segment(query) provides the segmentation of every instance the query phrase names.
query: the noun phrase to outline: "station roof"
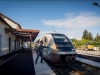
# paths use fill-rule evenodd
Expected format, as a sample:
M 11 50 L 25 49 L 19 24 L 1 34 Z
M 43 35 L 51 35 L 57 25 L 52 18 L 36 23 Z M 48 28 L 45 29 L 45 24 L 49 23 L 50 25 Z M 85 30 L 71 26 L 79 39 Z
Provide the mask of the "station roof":
M 16 24 L 21 28 L 23 28 L 19 25 L 21 24 L 19 24 L 13 20 L 1 13 L 0 12 L 0 17 L 3 16 L 10 20 L 11 21 Z
M 10 32 L 19 38 L 24 41 L 30 41 L 30 35 L 32 40 L 33 42 L 39 33 L 39 30 L 33 30 L 25 29 L 21 29 L 9 28 L 5 28 L 6 33 L 7 32 Z
M 26 29 L 22 29 L 20 25 L 16 22 L 4 15 L 0 13 L 0 20 L 6 24 L 9 28 L 5 28 L 5 31 L 8 32 L 12 33 L 13 34 L 19 38 L 24 41 L 30 41 L 30 33 L 31 35 L 31 40 L 34 41 L 39 33 L 39 30 L 34 30 Z M 13 28 L 4 20 L 2 16 L 6 17 L 8 19 L 18 25 L 20 27 L 18 29 L 14 28 Z

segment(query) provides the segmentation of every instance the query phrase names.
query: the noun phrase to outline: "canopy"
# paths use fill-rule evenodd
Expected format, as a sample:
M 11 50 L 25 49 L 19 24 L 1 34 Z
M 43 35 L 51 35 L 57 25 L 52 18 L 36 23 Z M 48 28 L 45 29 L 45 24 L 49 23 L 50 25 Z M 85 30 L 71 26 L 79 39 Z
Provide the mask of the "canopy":
M 9 32 L 10 32 L 19 38 L 24 41 L 30 41 L 30 40 L 34 41 L 37 36 L 39 32 L 39 30 L 33 30 L 25 29 L 21 29 L 9 28 L 5 28 L 6 33 Z

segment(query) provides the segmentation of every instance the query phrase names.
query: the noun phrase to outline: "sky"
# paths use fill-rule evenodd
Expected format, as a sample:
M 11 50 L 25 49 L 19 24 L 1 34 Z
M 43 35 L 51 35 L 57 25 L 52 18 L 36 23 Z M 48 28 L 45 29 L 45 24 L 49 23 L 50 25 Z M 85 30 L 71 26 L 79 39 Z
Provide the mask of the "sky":
M 42 36 L 47 33 L 54 33 L 54 30 L 57 33 L 61 33 L 66 35 L 67 37 L 71 38 L 75 38 L 80 40 L 82 36 L 83 32 L 85 29 L 93 34 L 93 37 L 95 37 L 98 32 L 100 35 L 100 7 L 95 6 L 94 7 L 93 2 L 97 2 L 100 6 L 100 1 L 98 0 L 46 0 L 32 0 L 26 1 L 28 0 L 11 1 L 11 0 L 9 1 L 0 1 L 0 13 L 1 13 L 10 18 L 19 24 L 20 24 L 23 29 L 29 29 L 40 30 L 40 32 L 37 38 L 41 37 Z

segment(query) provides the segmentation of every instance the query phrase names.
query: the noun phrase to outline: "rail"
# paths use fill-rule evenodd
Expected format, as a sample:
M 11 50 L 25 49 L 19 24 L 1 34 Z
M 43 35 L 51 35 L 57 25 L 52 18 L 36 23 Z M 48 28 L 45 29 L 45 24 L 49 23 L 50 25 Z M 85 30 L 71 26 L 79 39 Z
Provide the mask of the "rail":
M 56 75 L 86 75 L 84 73 L 71 66 L 67 64 L 62 65 L 64 64 L 56 65 L 52 64 L 49 62 L 45 60 L 45 61 L 54 72 Z
M 73 62 L 75 63 L 65 64 L 56 65 L 49 63 L 51 62 L 46 61 L 46 62 L 49 66 L 54 72 L 55 73 L 57 74 L 55 75 L 100 75 L 100 68 L 98 68 L 94 66 L 89 65 L 78 61 Z

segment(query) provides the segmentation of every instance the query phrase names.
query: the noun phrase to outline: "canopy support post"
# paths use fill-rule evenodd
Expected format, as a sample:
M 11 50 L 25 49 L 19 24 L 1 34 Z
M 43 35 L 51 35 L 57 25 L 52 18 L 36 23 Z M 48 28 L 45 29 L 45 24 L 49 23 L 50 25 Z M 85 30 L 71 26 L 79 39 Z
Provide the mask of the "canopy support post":
M 32 54 L 32 45 L 31 47 L 32 43 L 32 34 L 30 32 L 30 54 Z

